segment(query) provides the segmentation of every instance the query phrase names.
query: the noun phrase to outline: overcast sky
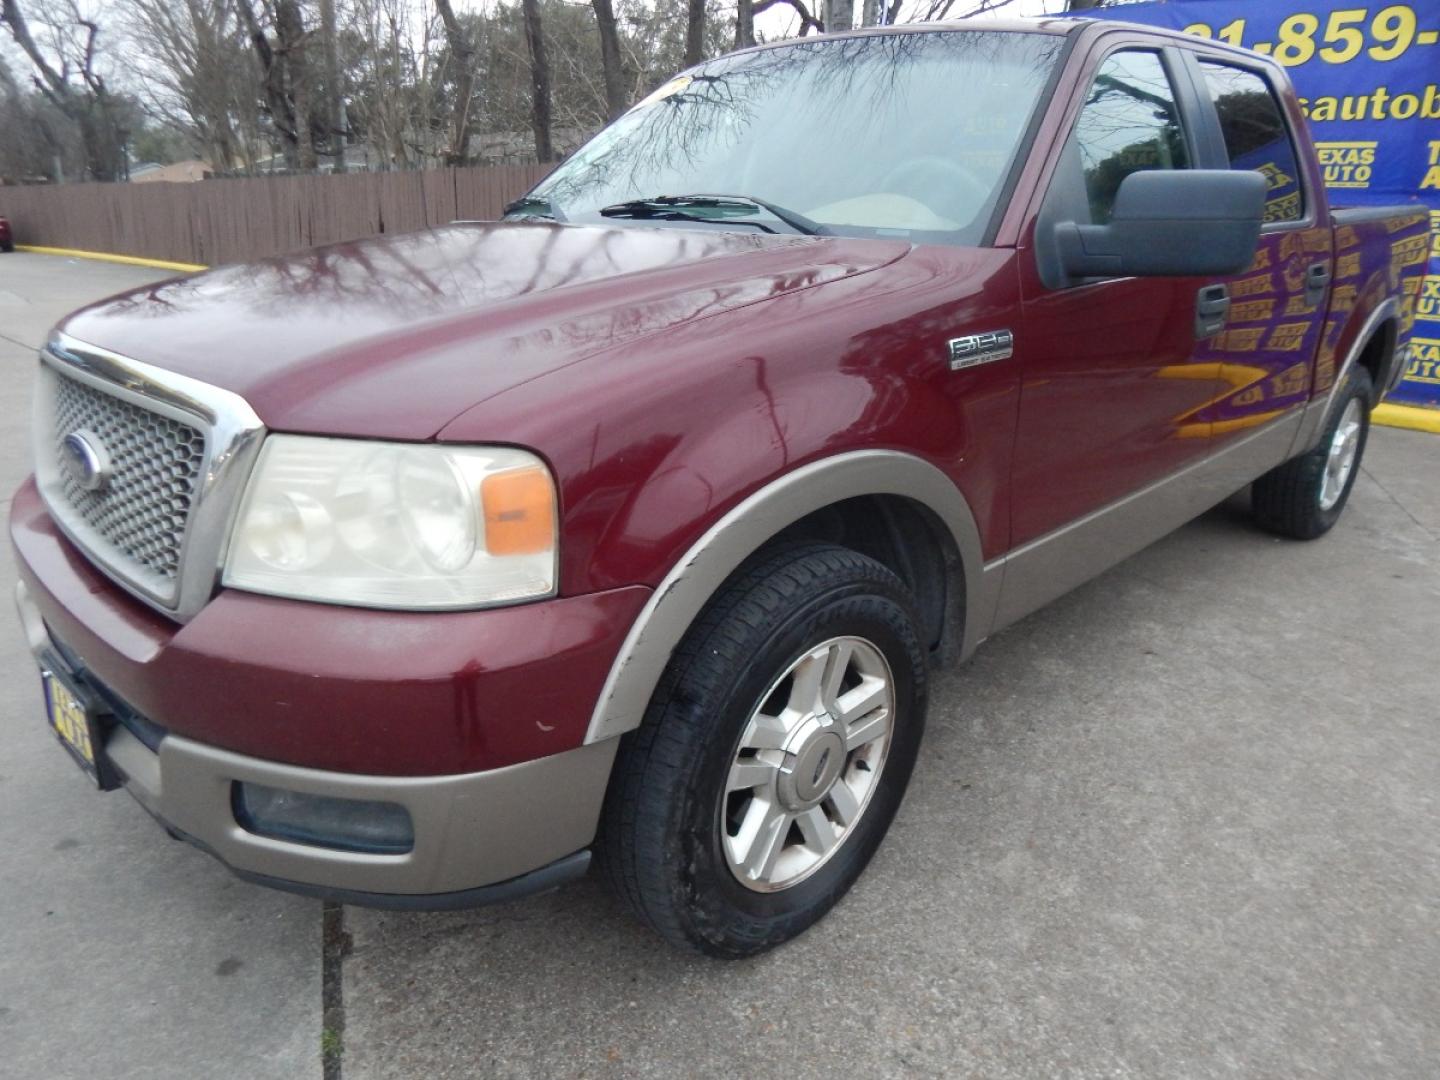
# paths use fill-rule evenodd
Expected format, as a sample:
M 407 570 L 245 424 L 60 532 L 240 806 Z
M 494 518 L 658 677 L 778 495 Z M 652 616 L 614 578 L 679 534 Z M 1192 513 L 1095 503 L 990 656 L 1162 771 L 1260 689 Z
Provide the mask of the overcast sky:
M 756 18 L 757 30 L 769 38 L 793 35 L 798 30 L 799 20 L 793 10 L 787 6 L 771 8 Z M 1014 0 L 995 11 L 977 16 L 981 18 L 994 17 L 1036 16 L 1063 10 L 1066 0 Z M 955 18 L 964 17 L 972 10 L 981 6 L 981 0 L 957 0 L 950 16 Z M 481 0 L 466 0 L 478 4 Z M 819 0 L 810 0 L 815 4 Z

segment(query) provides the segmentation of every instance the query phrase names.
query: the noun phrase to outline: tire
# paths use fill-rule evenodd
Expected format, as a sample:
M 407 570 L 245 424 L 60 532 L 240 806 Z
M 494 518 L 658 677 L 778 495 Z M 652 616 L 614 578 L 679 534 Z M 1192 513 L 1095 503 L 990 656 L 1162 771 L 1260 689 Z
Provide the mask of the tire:
M 613 888 L 646 923 L 672 943 L 725 959 L 755 955 L 794 938 L 822 917 L 849 889 L 876 851 L 903 798 L 922 736 L 926 705 L 926 670 L 914 599 L 894 573 L 872 559 L 836 545 L 806 544 L 759 557 L 722 588 L 676 650 L 639 728 L 624 737 L 601 825 L 598 858 Z M 844 672 L 838 694 L 825 695 L 824 687 L 831 672 Z M 811 700 L 831 702 L 804 715 L 793 705 Z
M 1308 540 L 1322 536 L 1334 526 L 1343 511 L 1358 474 L 1368 438 L 1372 392 L 1371 379 L 1365 368 L 1353 367 L 1339 391 L 1314 449 L 1268 472 L 1253 484 L 1251 500 L 1255 519 L 1264 529 L 1288 538 Z
M 14 245 L 13 241 L 7 241 L 0 245 L 0 252 L 11 253 L 14 251 Z

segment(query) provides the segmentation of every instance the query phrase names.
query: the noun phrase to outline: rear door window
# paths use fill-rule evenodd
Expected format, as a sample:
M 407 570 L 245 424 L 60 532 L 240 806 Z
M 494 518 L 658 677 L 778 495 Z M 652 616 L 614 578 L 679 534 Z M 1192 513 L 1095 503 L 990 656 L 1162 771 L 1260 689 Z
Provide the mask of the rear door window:
M 1265 175 L 1269 184 L 1265 213 L 1266 222 L 1299 221 L 1304 215 L 1304 197 L 1297 156 L 1280 105 L 1267 81 L 1259 73 L 1210 60 L 1201 60 L 1199 64 L 1215 107 L 1232 169 L 1258 171 Z

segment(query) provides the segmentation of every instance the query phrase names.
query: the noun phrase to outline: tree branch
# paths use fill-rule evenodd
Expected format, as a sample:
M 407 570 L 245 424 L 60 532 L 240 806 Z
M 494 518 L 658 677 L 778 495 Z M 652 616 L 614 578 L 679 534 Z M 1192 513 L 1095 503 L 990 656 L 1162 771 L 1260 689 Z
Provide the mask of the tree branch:
M 804 36 L 809 30 L 813 29 L 817 32 L 824 33 L 824 24 L 813 15 L 802 0 L 756 0 L 752 7 L 752 14 L 757 14 L 776 6 L 789 6 L 794 10 L 801 20 L 800 36 Z
M 9 26 L 13 37 L 39 74 L 35 77 L 36 83 L 43 90 L 40 81 L 42 77 L 54 95 L 46 94 L 52 97 L 69 98 L 69 89 L 62 73 L 55 70 L 44 57 L 31 35 L 25 19 L 19 8 L 18 0 L 0 0 L 0 22 Z

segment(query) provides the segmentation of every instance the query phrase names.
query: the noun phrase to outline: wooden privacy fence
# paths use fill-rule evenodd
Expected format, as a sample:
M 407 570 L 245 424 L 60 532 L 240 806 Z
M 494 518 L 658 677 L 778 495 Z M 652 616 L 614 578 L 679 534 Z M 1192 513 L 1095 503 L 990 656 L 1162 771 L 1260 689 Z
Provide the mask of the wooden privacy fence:
M 207 180 L 195 183 L 83 184 L 0 188 L 0 212 L 11 217 L 16 243 L 78 249 L 206 265 L 246 261 L 322 244 L 443 225 L 458 219 L 491 220 L 499 217 L 505 204 L 531 188 L 551 167 L 518 165 L 436 169 L 423 171 Z

